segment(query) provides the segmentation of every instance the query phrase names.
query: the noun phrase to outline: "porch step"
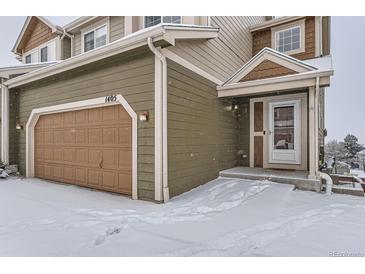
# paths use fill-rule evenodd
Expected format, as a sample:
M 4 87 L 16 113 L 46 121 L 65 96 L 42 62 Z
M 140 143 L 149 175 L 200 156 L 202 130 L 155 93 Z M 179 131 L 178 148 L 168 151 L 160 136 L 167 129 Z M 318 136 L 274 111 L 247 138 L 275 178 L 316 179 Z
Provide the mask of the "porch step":
M 246 179 L 251 180 L 267 180 L 278 183 L 290 184 L 296 186 L 298 189 L 305 190 L 320 192 L 321 186 L 321 181 L 316 179 L 308 179 L 305 172 L 287 171 L 270 170 L 266 169 L 256 168 L 236 167 L 228 170 L 224 170 L 219 173 L 221 177 L 234 178 Z
M 333 193 L 341 194 L 345 194 L 349 195 L 356 196 L 364 197 L 364 191 L 360 183 L 356 183 L 355 182 L 354 187 L 352 183 L 351 184 L 333 185 L 332 190 Z

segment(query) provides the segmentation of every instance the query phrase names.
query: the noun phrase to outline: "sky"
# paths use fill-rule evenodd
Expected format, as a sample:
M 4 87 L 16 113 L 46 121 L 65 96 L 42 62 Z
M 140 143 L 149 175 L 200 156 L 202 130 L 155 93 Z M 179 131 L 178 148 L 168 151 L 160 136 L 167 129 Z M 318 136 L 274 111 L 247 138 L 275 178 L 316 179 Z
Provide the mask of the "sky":
M 331 86 L 326 89 L 325 121 L 328 134 L 326 141 L 334 139 L 341 140 L 349 133 L 353 134 L 358 137 L 361 143 L 365 143 L 365 126 L 362 126 L 362 118 L 365 117 L 365 87 L 361 84 L 365 76 L 365 69 L 360 66 L 365 63 L 365 55 L 363 52 L 365 49 L 365 17 L 332 17 L 331 26 L 331 51 L 335 72 L 331 80 Z M 12 48 L 25 20 L 25 17 L 6 17 L 0 16 L 0 26 L 2 37 L 8 37 L 0 40 L 0 67 L 13 64 L 19 64 L 11 52 Z M 64 16 L 66 17 L 47 17 L 48 19 L 61 26 L 75 19 L 76 17 Z

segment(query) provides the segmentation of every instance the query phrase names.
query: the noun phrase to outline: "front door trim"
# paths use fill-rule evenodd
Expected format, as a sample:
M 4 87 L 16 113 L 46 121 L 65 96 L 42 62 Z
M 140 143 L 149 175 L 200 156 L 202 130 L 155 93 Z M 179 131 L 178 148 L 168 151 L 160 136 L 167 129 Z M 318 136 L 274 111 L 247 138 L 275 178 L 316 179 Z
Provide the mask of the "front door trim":
M 63 104 L 34 109 L 33 109 L 28 119 L 26 126 L 26 177 L 34 177 L 34 129 L 40 115 L 50 114 L 85 109 L 109 106 L 111 105 L 120 104 L 125 109 L 132 119 L 132 199 L 138 199 L 137 178 L 137 115 L 124 97 L 120 94 L 116 95 L 115 101 L 107 102 L 106 97 L 102 97 L 86 100 Z
M 268 122 L 269 126 L 268 147 L 268 162 L 275 164 L 301 164 L 301 133 L 300 135 L 301 126 L 300 122 L 301 118 L 300 112 L 301 114 L 300 100 L 291 100 L 289 101 L 281 101 L 269 102 L 268 109 Z M 274 118 L 273 113 L 275 107 L 284 107 L 287 106 L 294 106 L 294 149 L 290 150 L 277 150 L 273 149 L 274 128 L 273 121 Z M 286 160 L 274 159 L 273 154 L 275 153 L 279 155 L 281 154 L 284 155 L 285 151 L 288 155 L 292 154 L 294 158 L 293 160 Z

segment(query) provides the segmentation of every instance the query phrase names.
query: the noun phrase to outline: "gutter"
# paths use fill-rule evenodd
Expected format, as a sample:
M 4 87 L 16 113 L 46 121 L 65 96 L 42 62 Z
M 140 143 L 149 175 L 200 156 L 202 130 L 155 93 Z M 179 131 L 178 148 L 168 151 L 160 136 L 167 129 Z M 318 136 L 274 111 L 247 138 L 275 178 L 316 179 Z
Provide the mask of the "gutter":
M 160 62 L 161 76 L 158 80 L 162 81 L 158 85 L 159 89 L 154 91 L 157 95 L 157 99 L 161 102 L 157 105 L 160 105 L 162 109 L 162 117 L 157 117 L 161 115 L 156 115 L 155 125 L 162 122 L 162 130 L 160 138 L 157 142 L 161 142 L 162 138 L 162 149 L 157 151 L 160 155 L 157 155 L 158 159 L 160 163 L 155 163 L 161 165 L 161 150 L 162 150 L 162 190 L 163 200 L 165 203 L 169 201 L 168 171 L 168 164 L 167 160 L 168 156 L 167 149 L 167 64 L 166 57 L 162 54 L 160 50 L 156 48 L 153 44 L 152 38 L 148 36 L 147 41 L 148 47 Z M 156 177 L 159 178 L 159 176 Z
M 157 26 L 141 30 L 98 48 L 72 57 L 62 61 L 58 64 L 34 71 L 7 81 L 8 88 L 12 88 L 19 86 L 57 74 L 72 69 L 121 53 L 140 47 L 146 46 L 148 37 L 152 38 L 154 42 L 162 40 L 171 45 L 177 39 L 208 39 L 215 38 L 219 30 L 216 28 L 207 27 L 203 28 L 193 28 L 188 26 L 158 25 Z M 196 32 L 194 37 L 190 34 Z
M 291 81 L 302 80 L 317 77 L 333 76 L 333 70 L 325 70 L 321 71 L 315 70 L 313 71 L 305 72 L 297 74 L 287 75 L 279 77 L 272 78 L 268 78 L 236 83 L 219 86 L 218 85 L 217 90 L 228 90 L 242 88 L 246 87 L 259 86 L 259 85 L 277 83 Z

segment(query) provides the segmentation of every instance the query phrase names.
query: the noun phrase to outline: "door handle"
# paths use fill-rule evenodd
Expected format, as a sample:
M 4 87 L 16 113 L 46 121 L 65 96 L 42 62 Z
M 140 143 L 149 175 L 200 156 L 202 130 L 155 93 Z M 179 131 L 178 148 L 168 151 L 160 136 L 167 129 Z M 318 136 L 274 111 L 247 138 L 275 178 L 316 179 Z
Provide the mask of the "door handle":
M 102 168 L 103 166 L 103 159 L 100 159 L 99 164 L 99 168 Z
M 268 134 L 271 135 L 272 133 L 271 129 L 270 131 L 269 129 Z

